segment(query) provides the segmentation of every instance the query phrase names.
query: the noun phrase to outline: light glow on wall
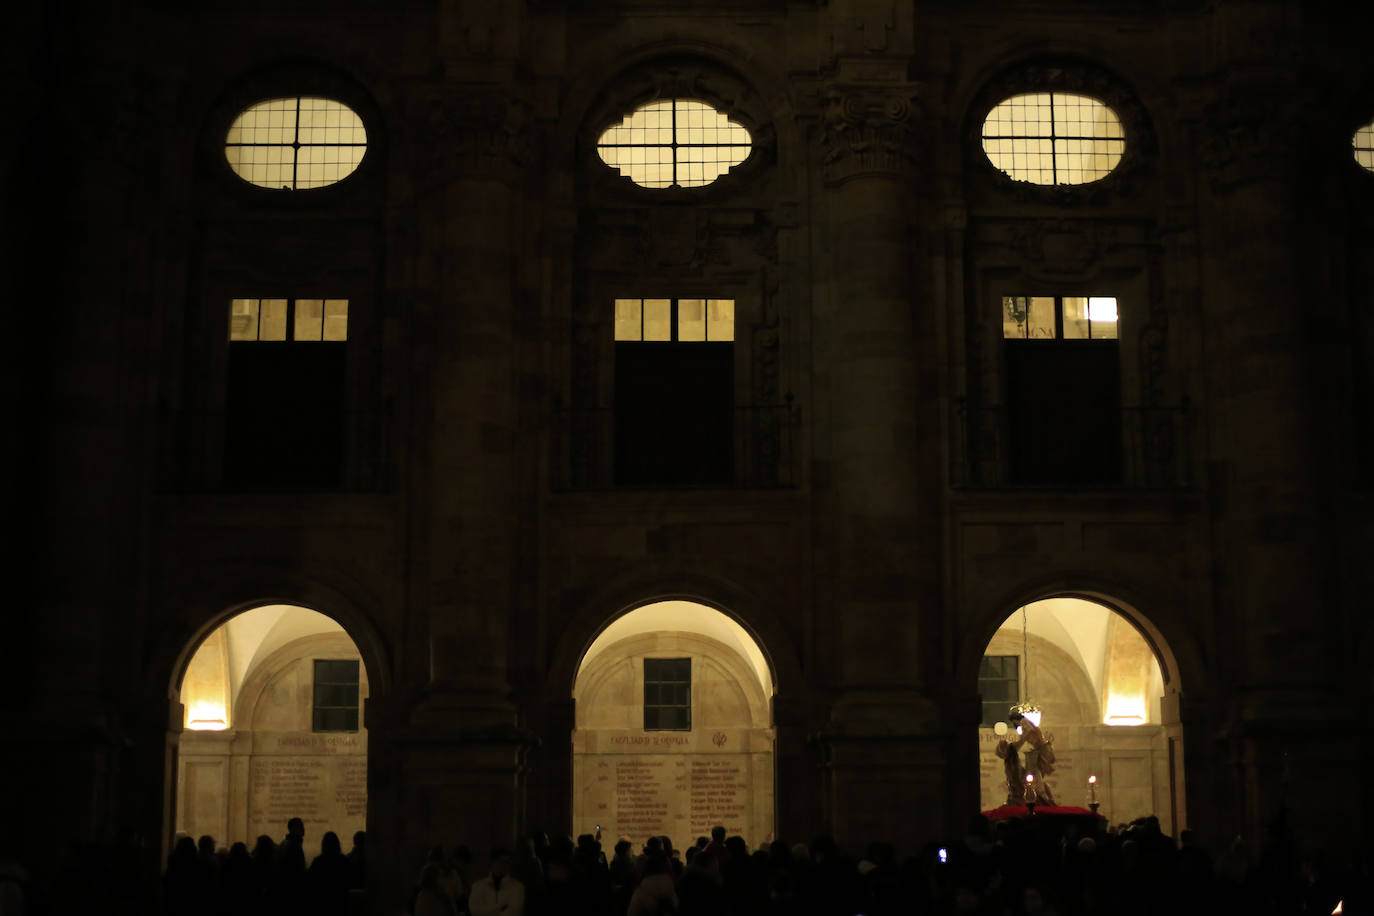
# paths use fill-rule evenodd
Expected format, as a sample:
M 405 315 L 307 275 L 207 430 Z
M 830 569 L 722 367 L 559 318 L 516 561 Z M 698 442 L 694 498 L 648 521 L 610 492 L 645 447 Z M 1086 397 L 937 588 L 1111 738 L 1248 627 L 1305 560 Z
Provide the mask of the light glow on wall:
M 1147 706 L 1144 692 L 1125 694 L 1109 690 L 1104 723 L 1109 725 L 1133 726 L 1146 724 L 1147 720 Z
M 227 729 L 227 711 L 223 702 L 202 699 L 195 701 L 187 706 L 185 727 L 190 730 L 218 731 Z

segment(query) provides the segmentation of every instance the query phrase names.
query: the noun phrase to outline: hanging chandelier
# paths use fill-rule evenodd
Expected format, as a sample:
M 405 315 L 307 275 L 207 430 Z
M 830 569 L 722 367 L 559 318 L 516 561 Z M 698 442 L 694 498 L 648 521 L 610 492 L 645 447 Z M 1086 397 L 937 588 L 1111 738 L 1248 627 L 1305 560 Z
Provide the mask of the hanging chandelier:
M 1025 671 L 1023 681 L 1024 686 L 1023 699 L 1010 709 L 1011 716 L 1022 716 L 1038 729 L 1041 721 L 1042 711 L 1038 705 L 1031 700 L 1027 613 L 1026 606 L 1022 604 L 1021 608 L 1023 628 L 1023 647 L 1022 658 Z

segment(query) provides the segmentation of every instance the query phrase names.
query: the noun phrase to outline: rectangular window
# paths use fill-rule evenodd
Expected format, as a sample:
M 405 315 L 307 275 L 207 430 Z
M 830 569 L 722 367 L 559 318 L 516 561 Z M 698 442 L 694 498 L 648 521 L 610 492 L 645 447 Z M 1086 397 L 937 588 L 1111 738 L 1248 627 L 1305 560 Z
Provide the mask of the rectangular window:
M 1002 297 L 1003 339 L 1029 340 L 1118 339 L 1118 321 L 1117 300 L 1113 297 Z
M 315 659 L 314 666 L 313 699 L 312 704 L 313 718 L 312 731 L 317 732 L 356 732 L 359 728 L 360 667 L 358 660 L 327 660 Z
M 1011 707 L 1019 701 L 1019 657 L 1014 655 L 1004 656 L 989 656 L 982 657 L 979 672 L 978 687 L 982 700 L 982 727 L 990 727 L 1007 719 Z
M 645 658 L 644 663 L 644 730 L 691 730 L 691 658 Z
M 623 298 L 614 300 L 615 368 L 614 440 L 615 444 L 615 482 L 622 486 L 728 486 L 734 478 L 735 424 L 734 389 L 734 300 L 702 298 Z
M 347 418 L 348 300 L 339 298 L 234 298 L 229 305 L 228 373 L 225 400 L 225 483 L 234 488 L 312 490 L 337 488 L 342 475 Z
M 231 299 L 229 338 L 233 342 L 302 341 L 347 341 L 348 299 L 304 299 L 268 298 L 260 299 Z
M 734 338 L 734 300 L 689 298 L 679 299 L 619 299 L 615 300 L 614 334 L 617 342 L 651 342 L 732 342 Z

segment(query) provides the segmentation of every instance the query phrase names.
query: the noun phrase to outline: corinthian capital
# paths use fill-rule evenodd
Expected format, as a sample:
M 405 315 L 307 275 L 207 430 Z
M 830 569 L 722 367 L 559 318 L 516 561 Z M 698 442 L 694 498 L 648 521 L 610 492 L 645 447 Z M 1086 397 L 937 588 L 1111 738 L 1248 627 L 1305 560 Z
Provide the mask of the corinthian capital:
M 917 87 L 908 84 L 904 86 L 872 87 L 833 87 L 827 92 L 820 139 L 823 171 L 826 181 L 833 184 L 866 175 L 901 177 L 908 175 L 916 163 L 915 126 L 919 108 Z

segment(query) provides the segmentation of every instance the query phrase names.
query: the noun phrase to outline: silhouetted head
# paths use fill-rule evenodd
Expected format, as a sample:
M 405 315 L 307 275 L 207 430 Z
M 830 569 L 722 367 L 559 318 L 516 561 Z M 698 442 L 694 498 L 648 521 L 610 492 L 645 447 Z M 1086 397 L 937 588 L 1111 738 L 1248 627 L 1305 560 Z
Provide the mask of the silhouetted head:
M 249 858 L 249 851 L 245 843 L 241 842 L 236 842 L 230 847 L 228 858 L 236 862 L 241 862 Z
M 287 829 L 288 835 L 298 838 L 304 838 L 305 834 L 305 826 L 303 820 L 298 817 L 292 817 L 287 824 Z
M 503 877 L 509 874 L 512 858 L 511 852 L 503 847 L 494 847 L 490 853 L 490 860 L 491 876 L 496 877 Z
M 256 858 L 265 856 L 270 858 L 275 853 L 275 844 L 270 836 L 265 834 L 259 836 L 256 841 L 252 854 Z
M 360 850 L 365 848 L 366 842 L 366 832 L 361 830 L 354 832 L 352 839 L 353 847 Z
M 711 828 L 711 835 L 712 839 L 718 842 L 723 843 L 725 839 L 727 832 L 725 827 L 721 825 L 717 825 Z
M 632 843 L 627 839 L 622 839 L 615 844 L 614 850 L 616 856 L 628 856 L 632 847 Z
M 214 838 L 209 835 L 202 835 L 199 839 L 197 845 L 199 853 L 202 857 L 213 857 L 215 853 L 216 847 Z
M 195 841 L 188 836 L 183 835 L 177 838 L 173 851 L 170 858 L 175 861 L 195 860 L 197 853 Z
M 328 831 L 322 836 L 321 845 L 321 851 L 322 855 L 331 856 L 341 856 L 342 852 L 340 839 L 336 833 L 332 831 Z

